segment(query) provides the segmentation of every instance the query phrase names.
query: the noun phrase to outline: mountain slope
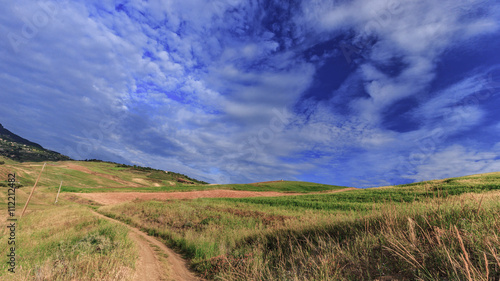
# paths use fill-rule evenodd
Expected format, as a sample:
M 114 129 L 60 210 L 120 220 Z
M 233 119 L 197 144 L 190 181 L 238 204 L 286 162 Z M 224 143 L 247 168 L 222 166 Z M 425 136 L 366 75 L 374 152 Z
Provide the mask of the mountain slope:
M 25 145 L 34 147 L 39 149 L 43 149 L 43 147 L 38 144 L 35 143 L 21 137 L 4 128 L 2 124 L 0 124 L 0 138 L 1 138 L 8 141 L 17 143 Z
M 40 145 L 25 139 L 13 133 L 5 128 L 0 124 L 0 155 L 13 160 L 21 162 L 25 162 L 30 161 L 35 162 L 48 161 L 52 161 L 71 160 L 69 157 L 56 152 L 45 149 Z
M 21 175 L 25 184 L 33 184 L 39 169 L 38 165 L 28 162 L 48 162 L 48 166 L 53 168 L 47 168 L 45 174 L 52 170 L 55 174 L 41 180 L 50 185 L 56 185 L 62 180 L 72 188 L 87 188 L 112 187 L 121 188 L 126 187 L 133 188 L 167 186 L 208 184 L 205 182 L 191 178 L 186 175 L 169 171 L 165 171 L 147 167 L 133 166 L 94 159 L 82 161 L 71 161 L 71 158 L 54 151 L 48 150 L 37 144 L 15 134 L 5 128 L 0 123 L 0 166 L 0 181 L 9 173 L 13 171 L 17 172 Z M 50 162 L 64 161 L 65 162 L 51 163 Z
M 71 191 L 81 192 L 112 191 L 159 191 L 200 188 L 206 183 L 178 173 L 162 171 L 144 167 L 132 166 L 108 162 L 94 160 L 90 161 L 48 161 L 39 182 L 39 187 L 48 187 L 57 189 L 62 180 L 63 184 L 62 192 Z M 0 162 L 6 162 L 0 166 L 0 186 L 7 186 L 7 175 L 10 173 L 16 173 L 18 181 L 24 186 L 32 186 L 39 174 L 43 164 L 41 163 L 27 162 L 20 163 L 0 156 Z

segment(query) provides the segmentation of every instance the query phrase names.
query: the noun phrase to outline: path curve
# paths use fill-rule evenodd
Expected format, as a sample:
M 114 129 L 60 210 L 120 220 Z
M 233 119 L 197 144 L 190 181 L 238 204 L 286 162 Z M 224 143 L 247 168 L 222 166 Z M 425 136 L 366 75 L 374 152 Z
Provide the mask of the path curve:
M 188 263 L 178 254 L 173 251 L 158 240 L 135 228 L 120 221 L 108 217 L 94 211 L 92 212 L 99 217 L 126 226 L 130 231 L 130 236 L 137 245 L 139 249 L 139 260 L 136 268 L 136 272 L 133 280 L 167 280 L 190 281 L 199 281 L 204 279 L 195 276 L 192 272 L 188 270 Z M 157 246 L 160 250 L 168 256 L 166 259 L 170 267 L 168 271 L 168 279 L 167 276 L 166 271 L 150 244 Z
M 141 192 L 118 192 L 96 193 L 71 193 L 73 194 L 96 202 L 103 205 L 111 205 L 131 201 L 135 199 L 148 200 L 185 199 L 208 198 L 234 198 L 257 197 L 270 197 L 300 195 L 322 194 L 335 193 L 351 190 L 355 190 L 357 188 L 346 188 L 325 192 L 299 193 L 289 193 L 266 191 L 259 192 L 251 191 L 227 190 L 210 190 L 196 191 L 174 192 L 155 192 L 151 193 Z

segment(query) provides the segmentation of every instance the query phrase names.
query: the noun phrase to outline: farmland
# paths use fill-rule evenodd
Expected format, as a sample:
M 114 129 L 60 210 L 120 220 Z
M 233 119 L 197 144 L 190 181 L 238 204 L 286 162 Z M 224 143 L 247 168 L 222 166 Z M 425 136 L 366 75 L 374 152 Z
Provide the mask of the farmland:
M 500 230 L 498 215 L 500 211 L 499 173 L 427 182 L 402 186 L 365 190 L 357 190 L 331 194 L 322 194 L 269 198 L 203 199 L 184 201 L 145 201 L 102 207 L 100 212 L 146 230 L 152 235 L 159 237 L 169 245 L 183 252 L 191 259 L 193 268 L 209 279 L 242 279 L 246 277 L 257 280 L 369 280 L 390 276 L 397 279 L 417 279 L 431 280 L 456 279 L 485 280 L 492 277 L 498 279 L 500 244 L 497 234 Z
M 201 183 L 188 184 L 175 181 L 179 175 L 105 162 L 65 161 L 48 163 L 26 216 L 20 223 L 18 239 L 23 246 L 19 248 L 19 276 L 1 275 L 2 280 L 16 280 L 20 276 L 29 280 L 121 280 L 138 272 L 137 263 L 139 251 L 126 228 L 96 216 L 95 211 L 144 231 L 184 256 L 195 273 L 207 280 L 486 280 L 500 279 L 500 219 L 500 172 L 370 189 L 349 189 L 345 187 L 301 182 L 280 181 L 249 184 L 209 185 Z M 218 190 L 253 192 L 276 192 L 287 196 L 240 198 L 213 198 L 149 200 L 142 199 L 103 206 L 83 197 L 83 193 L 108 195 L 112 199 L 125 192 L 152 194 L 210 193 Z M 19 163 L 6 159 L 0 170 L 3 179 L 9 171 L 16 172 L 23 187 L 18 190 L 18 207 L 23 205 L 42 165 L 38 163 Z M 54 197 L 61 179 L 63 186 L 60 202 L 54 206 Z M 6 208 L 6 196 L 2 192 L 0 207 Z M 0 243 L 6 243 L 6 230 L 2 230 Z

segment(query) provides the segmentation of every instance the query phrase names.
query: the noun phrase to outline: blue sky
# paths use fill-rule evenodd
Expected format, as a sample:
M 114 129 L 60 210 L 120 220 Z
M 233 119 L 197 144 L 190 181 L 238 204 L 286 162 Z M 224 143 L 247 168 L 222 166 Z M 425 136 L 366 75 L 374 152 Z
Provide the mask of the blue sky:
M 77 159 L 94 158 L 171 170 L 214 183 L 238 183 L 282 179 L 364 187 L 397 184 L 500 170 L 500 54 L 500 2 L 479 0 L 407 1 L 373 0 L 317 1 L 87 1 L 48 0 L 44 1 L 4 1 L 0 21 L 0 99 L 0 123 L 19 135 Z

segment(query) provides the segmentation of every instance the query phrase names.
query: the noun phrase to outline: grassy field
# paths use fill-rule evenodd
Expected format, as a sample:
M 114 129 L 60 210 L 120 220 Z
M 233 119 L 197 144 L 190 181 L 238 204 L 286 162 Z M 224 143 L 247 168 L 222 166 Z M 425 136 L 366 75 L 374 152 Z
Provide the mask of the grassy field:
M 247 184 L 207 185 L 179 174 L 145 168 L 121 165 L 115 163 L 84 161 L 65 161 L 61 162 L 48 162 L 38 185 L 49 188 L 49 192 L 57 192 L 60 182 L 63 181 L 61 192 L 91 193 L 96 192 L 156 192 L 189 191 L 224 189 L 229 190 L 264 191 L 293 192 L 301 193 L 329 191 L 345 188 L 346 187 L 304 182 L 283 181 Z M 5 165 L 0 165 L 0 179 L 6 179 L 8 172 L 16 172 L 23 186 L 29 187 L 33 185 L 42 167 L 43 163 L 20 163 L 0 157 L 0 160 L 5 161 Z M 194 184 L 187 184 L 176 181 L 180 178 L 191 180 Z M 0 184 L 6 185 L 5 181 Z
M 203 186 L 204 184 L 188 177 L 177 173 L 161 171 L 148 168 L 120 165 L 115 163 L 87 161 L 62 161 L 58 162 L 48 162 L 43 172 L 43 176 L 40 181 L 40 186 L 49 186 L 58 187 L 61 181 L 63 181 L 63 192 L 67 190 L 83 190 L 87 189 L 91 190 L 99 188 L 111 189 L 130 188 L 155 187 L 168 186 L 173 187 L 185 185 L 199 185 Z M 0 166 L 0 175 L 3 180 L 6 177 L 8 172 L 16 172 L 23 186 L 32 186 L 44 164 L 29 162 L 21 163 L 15 162 L 6 158 L 0 157 L 0 160 L 6 163 Z M 183 184 L 177 181 L 180 178 L 194 182 L 192 184 Z
M 60 200 L 57 205 L 49 203 L 54 201 L 53 195 L 41 192 L 35 192 L 25 216 L 17 222 L 16 237 L 16 255 L 17 261 L 15 274 L 8 272 L 8 264 L 2 261 L 0 268 L 0 280 L 129 280 L 130 275 L 134 273 L 137 250 L 127 235 L 128 231 L 126 227 L 117 225 L 96 217 L 87 207 Z M 2 228 L 0 232 L 0 255 L 7 261 L 8 248 L 12 245 L 7 244 L 9 235 L 6 218 L 2 216 Z M 17 215 L 19 215 L 28 196 L 23 190 L 18 190 L 16 195 Z M 7 210 L 5 191 L 0 194 L 0 207 L 6 214 Z
M 372 280 L 380 278 L 394 278 L 402 280 L 484 280 L 500 278 L 500 240 L 498 236 L 500 232 L 500 173 L 425 182 L 402 186 L 350 191 L 339 193 L 267 198 L 211 199 L 136 202 L 113 206 L 101 207 L 100 212 L 146 230 L 151 234 L 162 238 L 169 245 L 178 249 L 191 258 L 192 267 L 209 279 L 234 280 Z
M 64 187 L 63 192 L 91 193 L 98 192 L 166 192 L 189 191 L 216 190 L 233 190 L 256 191 L 272 191 L 288 193 L 299 193 L 322 192 L 332 191 L 347 188 L 343 186 L 338 186 L 312 183 L 308 182 L 303 182 L 285 181 L 283 182 L 247 184 L 232 184 L 210 185 L 187 185 L 179 184 L 175 186 L 155 186 L 128 188 L 127 187 L 121 188 L 84 188 Z M 52 187 L 56 189 L 58 187 Z
M 138 251 L 127 237 L 127 229 L 95 217 L 90 208 L 144 230 L 151 235 L 159 237 L 168 245 L 185 254 L 194 270 L 211 280 L 500 280 L 500 173 L 493 173 L 379 188 L 328 193 L 346 187 L 285 181 L 250 184 L 214 185 L 170 183 L 178 176 L 159 171 L 117 165 L 112 163 L 67 161 L 48 163 L 28 213 L 19 223 L 18 274 L 6 275 L 7 264 L 2 262 L 0 280 L 125 280 L 133 270 Z M 60 180 L 64 181 L 63 192 L 178 191 L 217 189 L 294 192 L 304 194 L 299 196 L 150 201 L 140 201 L 101 207 L 82 199 L 69 201 L 62 199 L 72 195 L 62 196 L 58 205 L 53 204 Z M 6 178 L 9 172 L 15 171 L 24 187 L 18 190 L 18 213 L 22 207 L 41 168 L 41 163 L 17 163 L 7 159 L 0 167 L 0 179 Z M 0 194 L 0 208 L 7 209 L 6 191 Z M 7 244 L 7 231 L 4 227 L 0 233 L 0 243 Z M 3 247 L 1 254 L 5 257 L 8 251 Z

